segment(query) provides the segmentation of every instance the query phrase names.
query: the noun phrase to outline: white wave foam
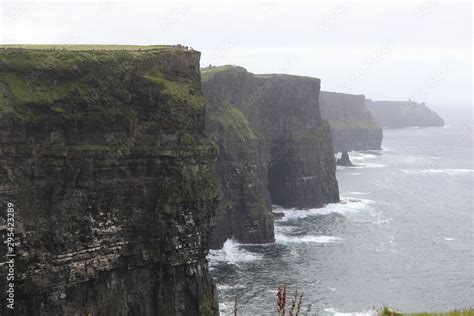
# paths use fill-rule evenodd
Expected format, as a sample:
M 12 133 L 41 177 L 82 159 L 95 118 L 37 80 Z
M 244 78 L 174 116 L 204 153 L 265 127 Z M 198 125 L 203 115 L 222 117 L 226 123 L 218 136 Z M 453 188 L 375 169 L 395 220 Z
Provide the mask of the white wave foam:
M 327 236 L 323 235 L 319 236 L 310 235 L 298 236 L 289 236 L 284 234 L 278 233 L 276 233 L 275 236 L 276 242 L 285 244 L 290 243 L 331 243 L 342 240 L 341 238 L 333 236 Z
M 374 163 L 364 163 L 362 164 L 356 164 L 353 166 L 337 166 L 337 170 L 356 169 L 375 168 L 383 168 L 387 166 L 386 164 Z M 359 175 L 361 174 L 359 173 L 355 173 Z
M 364 161 L 370 159 L 375 159 L 379 156 L 370 153 L 356 152 L 351 152 L 349 156 L 350 156 L 350 160 L 353 162 L 359 162 Z
M 377 163 L 363 163 L 365 164 L 357 165 L 351 168 L 383 168 L 387 166 L 388 165 Z
M 456 239 L 452 237 L 444 237 L 442 238 L 446 241 L 453 241 Z
M 233 310 L 233 305 L 228 304 L 220 302 L 219 303 L 219 311 L 221 315 L 232 315 L 231 313 Z
M 474 172 L 474 170 L 472 169 L 433 169 L 415 170 L 411 170 L 403 169 L 400 171 L 402 171 L 408 174 L 420 175 L 439 174 L 445 174 L 450 176 L 463 175 L 468 175 Z
M 240 284 L 235 285 L 225 284 L 218 284 L 216 285 L 218 290 L 223 290 L 238 289 L 242 289 L 246 287 L 243 285 L 238 285 Z
M 368 208 L 375 202 L 372 200 L 359 198 L 345 197 L 341 199 L 340 203 L 329 204 L 325 207 L 308 209 L 285 209 L 279 206 L 274 206 L 274 211 L 284 213 L 284 217 L 275 221 L 287 221 L 290 219 L 296 219 L 303 218 L 320 215 L 325 215 L 335 213 L 343 214 L 357 212 Z
M 415 163 L 419 161 L 426 161 L 428 159 L 432 159 L 432 157 L 425 157 L 413 156 L 410 156 L 402 158 L 403 162 L 409 163 L 410 164 Z
M 262 258 L 260 256 L 241 248 L 241 244 L 236 241 L 232 239 L 228 239 L 224 244 L 222 249 L 216 250 L 210 250 L 207 258 L 209 261 L 209 266 L 213 268 L 216 264 L 220 264 L 224 263 L 238 265 L 238 263 L 254 261 Z
M 361 312 L 340 312 L 333 308 L 327 308 L 323 310 L 329 314 L 335 316 L 375 316 L 379 313 L 376 312 L 378 311 L 372 310 Z
M 362 192 L 355 191 L 351 192 L 348 192 L 348 194 L 353 195 L 365 195 L 369 193 L 367 192 Z

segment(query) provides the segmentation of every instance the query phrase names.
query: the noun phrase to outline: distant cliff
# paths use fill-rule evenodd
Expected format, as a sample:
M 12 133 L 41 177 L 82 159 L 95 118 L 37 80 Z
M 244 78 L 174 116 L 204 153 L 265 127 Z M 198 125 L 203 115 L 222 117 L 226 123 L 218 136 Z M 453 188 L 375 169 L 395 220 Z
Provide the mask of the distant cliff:
M 329 122 L 333 138 L 335 150 L 339 152 L 345 151 L 358 150 L 380 149 L 383 136 L 382 128 L 376 123 L 371 114 L 365 106 L 365 96 L 322 91 L 320 92 L 320 100 L 321 116 Z
M 224 198 L 218 206 L 212 246 L 219 247 L 228 238 L 235 237 L 244 242 L 266 242 L 273 241 L 273 221 L 271 211 L 271 203 L 289 207 L 299 207 L 308 208 L 339 200 L 337 181 L 335 177 L 335 162 L 330 131 L 327 122 L 321 119 L 319 108 L 320 79 L 286 75 L 255 75 L 240 67 L 228 66 L 207 68 L 202 70 L 202 89 L 208 105 L 207 110 L 208 127 L 214 140 L 219 144 L 219 174 Z
M 366 102 L 366 106 L 371 112 L 375 120 L 384 127 L 397 128 L 415 126 L 423 127 L 436 126 L 444 126 L 444 121 L 440 116 L 425 105 L 425 103 L 418 103 L 411 101 L 373 101 L 368 99 Z
M 205 134 L 205 106 L 200 89 L 199 52 L 173 47 L 136 50 L 90 50 L 86 48 L 77 51 L 9 49 L 0 51 L 0 198 L 3 209 L 8 201 L 15 205 L 15 272 L 15 315 L 218 315 L 216 292 L 209 275 L 206 257 L 208 249 L 209 222 L 218 202 L 218 180 L 215 165 L 218 149 Z M 6 280 L 7 264 L 1 262 L 0 279 Z M 4 303 L 6 282 L 1 282 L 1 298 Z M 0 256 L 4 260 L 6 247 L 2 246 Z M 3 303 L 1 315 L 9 315 Z M 5 233 L 5 224 L 0 222 L 0 229 Z

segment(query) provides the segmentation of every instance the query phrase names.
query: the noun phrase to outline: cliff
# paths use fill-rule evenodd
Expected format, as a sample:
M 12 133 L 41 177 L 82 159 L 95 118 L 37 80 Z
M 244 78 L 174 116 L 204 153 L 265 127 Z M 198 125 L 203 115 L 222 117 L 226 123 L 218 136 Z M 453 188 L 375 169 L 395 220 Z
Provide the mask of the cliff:
M 371 112 L 375 120 L 383 127 L 396 128 L 415 126 L 423 127 L 438 126 L 444 126 L 444 121 L 440 116 L 425 105 L 425 103 L 418 103 L 411 101 L 373 101 L 368 99 L 366 102 L 366 106 Z
M 330 131 L 327 122 L 321 119 L 318 100 L 321 80 L 314 78 L 285 75 L 255 75 L 240 67 L 229 66 L 207 68 L 202 70 L 202 89 L 208 105 L 208 126 L 213 138 L 219 145 L 219 175 L 223 194 L 226 198 L 220 204 L 217 210 L 216 223 L 217 229 L 213 232 L 214 247 L 219 247 L 228 238 L 234 237 L 241 241 L 250 242 L 266 242 L 273 241 L 273 221 L 271 211 L 271 204 L 276 204 L 286 207 L 298 207 L 305 208 L 316 207 L 339 199 L 337 182 L 335 176 L 335 162 Z
M 15 205 L 15 315 L 214 315 L 218 314 L 215 288 L 209 276 L 206 258 L 211 218 L 217 205 L 219 188 L 215 164 L 218 148 L 205 134 L 205 106 L 200 89 L 199 52 L 179 47 L 155 47 L 131 50 L 90 50 L 86 47 L 76 50 L 30 50 L 0 49 L 0 198 L 3 208 L 8 201 Z M 8 266 L 1 262 L 0 279 L 5 280 Z M 5 300 L 6 282 L 2 282 L 1 299 Z M 5 258 L 6 247 L 1 246 L 0 258 Z M 5 237 L 5 223 L 0 223 L 0 229 Z M 2 315 L 8 315 L 8 311 L 2 303 Z
M 371 114 L 367 109 L 365 105 L 365 96 L 322 91 L 320 92 L 320 100 L 321 116 L 329 122 L 333 139 L 335 150 L 339 152 L 355 150 L 360 150 L 381 149 L 381 144 L 383 137 L 383 131 L 379 124 L 376 123 Z

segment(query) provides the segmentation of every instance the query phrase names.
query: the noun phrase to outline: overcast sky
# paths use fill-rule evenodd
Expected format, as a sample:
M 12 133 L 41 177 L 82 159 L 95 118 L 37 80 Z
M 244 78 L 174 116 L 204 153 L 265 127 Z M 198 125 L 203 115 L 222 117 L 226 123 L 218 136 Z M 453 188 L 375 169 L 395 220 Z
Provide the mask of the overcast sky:
M 255 73 L 288 73 L 321 77 L 323 90 L 362 94 L 377 100 L 415 100 L 429 103 L 460 104 L 471 104 L 472 92 L 472 9 L 470 3 L 451 4 L 434 1 L 392 4 L 348 3 L 283 3 L 271 1 L 237 4 L 226 1 L 199 3 L 127 3 L 109 0 L 101 3 L 57 3 L 1 2 L 0 42 L 5 43 L 47 43 L 184 44 L 202 52 L 201 65 L 237 64 Z

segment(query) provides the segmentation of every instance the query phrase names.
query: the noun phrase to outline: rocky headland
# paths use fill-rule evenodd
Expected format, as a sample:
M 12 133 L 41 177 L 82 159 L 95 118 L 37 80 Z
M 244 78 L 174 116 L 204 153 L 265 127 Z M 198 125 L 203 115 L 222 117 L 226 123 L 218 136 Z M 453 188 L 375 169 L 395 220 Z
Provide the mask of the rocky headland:
M 425 103 L 417 103 L 413 101 L 373 101 L 367 98 L 366 105 L 372 114 L 374 118 L 381 126 L 391 128 L 399 128 L 416 126 L 421 127 L 429 127 L 444 126 L 444 120 L 435 112 L 425 105 Z

